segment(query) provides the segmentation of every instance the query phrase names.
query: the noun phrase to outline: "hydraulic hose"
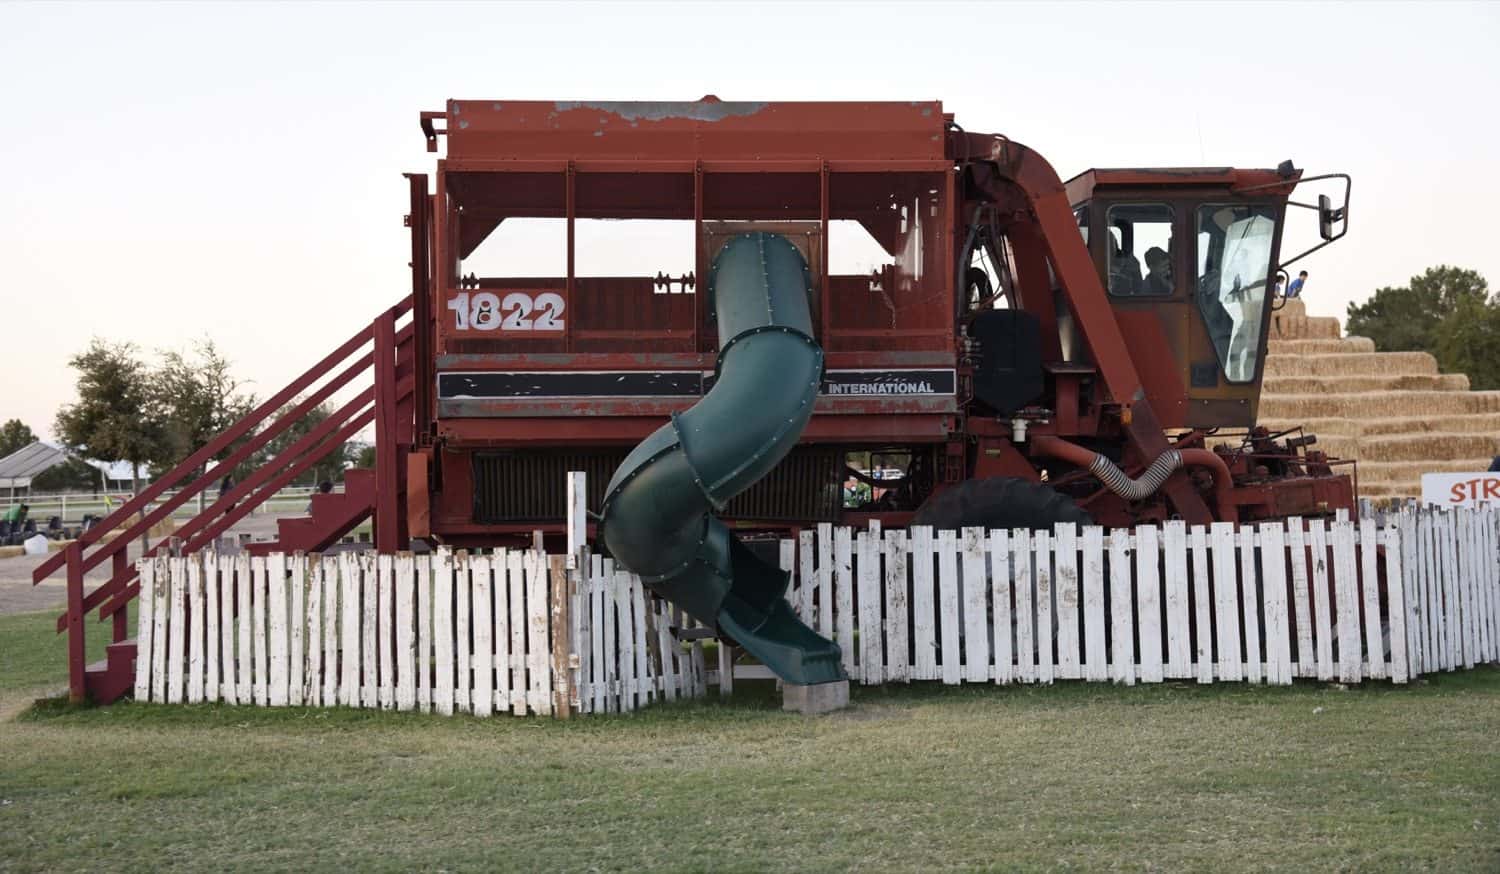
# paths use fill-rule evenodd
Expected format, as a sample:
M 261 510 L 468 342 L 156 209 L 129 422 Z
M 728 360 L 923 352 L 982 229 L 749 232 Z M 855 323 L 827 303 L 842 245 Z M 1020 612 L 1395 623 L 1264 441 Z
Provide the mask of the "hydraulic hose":
M 1156 493 L 1171 475 L 1186 464 L 1207 467 L 1213 476 L 1215 497 L 1220 521 L 1235 521 L 1237 517 L 1228 492 L 1231 482 L 1227 465 L 1212 451 L 1197 449 L 1168 449 L 1158 455 L 1139 477 L 1131 478 L 1107 457 L 1057 437 L 1039 436 L 1032 439 L 1033 449 L 1041 454 L 1057 458 L 1087 469 L 1112 493 L 1130 502 L 1140 501 Z
M 715 515 L 732 498 L 767 474 L 796 445 L 812 414 L 823 372 L 823 352 L 813 339 L 808 300 L 810 273 L 798 249 L 778 234 L 750 233 L 730 240 L 715 259 L 707 285 L 716 315 L 720 348 L 714 386 L 696 405 L 674 417 L 630 452 L 607 486 L 600 521 L 600 534 L 614 560 L 641 577 L 643 583 L 702 622 L 733 638 L 789 683 L 807 684 L 842 679 L 838 647 L 798 621 L 783 598 L 789 576 L 753 555 Z

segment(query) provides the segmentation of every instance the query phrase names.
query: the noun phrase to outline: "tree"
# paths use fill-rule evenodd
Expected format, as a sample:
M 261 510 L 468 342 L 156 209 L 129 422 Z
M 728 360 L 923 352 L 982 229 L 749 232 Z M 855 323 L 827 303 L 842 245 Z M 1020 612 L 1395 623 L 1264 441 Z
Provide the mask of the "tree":
M 1454 311 L 1434 329 L 1435 342 L 1433 350 L 1444 371 L 1461 372 L 1469 376 L 1471 389 L 1484 390 L 1500 388 L 1500 300 L 1486 301 L 1469 298 L 1459 302 Z
M 374 444 L 365 444 L 359 448 L 354 461 L 353 466 L 359 468 L 373 470 L 376 464 L 376 453 Z
M 328 419 L 334 410 L 327 404 L 320 404 L 290 424 L 286 430 L 272 438 L 257 455 L 258 464 L 271 460 L 311 432 Z M 355 453 L 353 446 L 346 441 L 330 447 L 319 455 L 306 472 L 297 478 L 297 482 L 315 484 L 324 480 L 335 481 L 342 480 L 344 470 L 350 465 Z M 313 451 L 329 446 L 325 438 Z M 294 399 L 289 406 L 294 406 L 301 401 Z
M 160 422 L 155 419 L 148 370 L 134 345 L 127 343 L 114 344 L 94 337 L 87 349 L 69 359 L 69 365 L 78 372 L 76 403 L 63 406 L 56 415 L 54 430 L 62 442 L 75 452 L 101 461 L 123 461 L 132 464 L 133 489 L 139 490 L 140 466 L 162 456 L 166 436 Z
M 78 491 L 99 492 L 101 484 L 100 470 L 76 458 L 69 457 L 62 463 L 54 466 L 35 476 L 32 481 L 31 488 L 34 493 L 54 493 L 68 491 Z
M 220 354 L 212 341 L 206 339 L 197 343 L 191 353 L 171 350 L 162 353 L 162 362 L 150 375 L 149 398 L 152 418 L 160 424 L 163 438 L 152 461 L 163 470 L 170 469 L 199 450 L 254 408 L 254 397 L 240 393 L 241 383 L 232 376 L 230 362 Z M 217 454 L 216 460 L 223 459 L 237 448 L 237 443 Z
M 1466 373 L 1474 390 L 1500 388 L 1500 296 L 1491 297 L 1486 279 L 1478 272 L 1441 264 L 1413 277 L 1407 287 L 1381 288 L 1365 303 L 1348 305 L 1347 327 L 1349 334 L 1370 337 L 1381 351 L 1428 351 L 1436 357 L 1441 371 Z
M 12 419 L 0 426 L 0 459 L 36 442 L 37 438 L 30 428 L 18 419 Z
M 1434 351 L 1437 326 L 1457 311 L 1463 302 L 1468 301 L 1484 304 L 1488 303 L 1488 285 L 1484 277 L 1475 271 L 1444 265 L 1428 268 L 1422 275 L 1412 277 L 1408 286 L 1379 288 L 1364 304 L 1348 304 L 1346 326 L 1349 335 L 1370 337 L 1381 351 Z

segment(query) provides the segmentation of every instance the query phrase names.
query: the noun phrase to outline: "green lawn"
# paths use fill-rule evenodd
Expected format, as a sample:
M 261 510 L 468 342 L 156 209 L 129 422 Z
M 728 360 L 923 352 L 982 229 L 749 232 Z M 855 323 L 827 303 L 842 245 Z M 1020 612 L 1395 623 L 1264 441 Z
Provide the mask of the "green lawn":
M 27 693 L 40 694 L 67 688 L 67 635 L 55 633 L 55 622 L 62 609 L 39 613 L 0 615 L 0 701 L 6 696 Z M 98 622 L 94 613 L 87 621 L 85 632 L 87 661 L 92 662 L 104 658 L 106 645 L 111 641 L 111 624 Z M 133 602 L 130 607 L 129 625 L 133 630 L 135 622 L 135 606 Z
M 138 705 L 75 709 L 53 700 L 27 708 L 0 726 L 0 869 L 578 870 L 890 870 L 1055 869 L 1500 871 L 1500 668 L 1439 677 L 1403 690 L 1382 685 L 1346 691 L 1314 684 L 1282 689 L 1177 685 L 1128 688 L 1066 684 L 1049 688 L 917 687 L 857 691 L 853 709 L 820 719 L 780 713 L 765 684 L 743 689 L 732 702 L 681 703 L 636 714 L 561 722 L 503 717 L 485 720 L 355 711 Z M 0 688 L 32 687 L 61 676 L 60 649 L 47 672 L 7 653 L 44 639 L 21 620 L 0 620 L 3 670 L 30 672 Z

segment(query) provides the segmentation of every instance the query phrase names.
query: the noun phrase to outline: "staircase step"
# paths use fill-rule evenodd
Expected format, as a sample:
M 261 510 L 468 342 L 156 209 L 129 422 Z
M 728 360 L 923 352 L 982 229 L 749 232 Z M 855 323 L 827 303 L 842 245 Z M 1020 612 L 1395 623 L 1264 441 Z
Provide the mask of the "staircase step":
M 344 478 L 344 493 L 348 495 L 373 498 L 376 484 L 376 474 L 374 470 L 365 468 L 352 468 L 345 471 Z
M 1332 394 L 1353 394 L 1371 392 L 1406 391 L 1466 391 L 1470 388 L 1467 376 L 1462 374 L 1383 375 L 1354 376 L 1282 376 L 1268 377 L 1264 380 L 1262 397 L 1302 394 L 1323 391 Z
M 1338 354 L 1350 354 L 1373 353 L 1377 350 L 1372 339 L 1361 337 L 1347 337 L 1336 339 L 1298 339 L 1280 340 L 1273 337 L 1268 344 L 1268 356 L 1289 355 Z
M 85 670 L 85 683 L 89 695 L 97 704 L 108 704 L 114 702 L 131 690 L 134 685 L 134 669 L 137 646 L 134 637 L 107 645 L 105 658 L 87 666 Z
M 1359 460 L 1374 462 L 1419 461 L 1436 458 L 1448 458 L 1469 459 L 1482 458 L 1486 461 L 1478 470 L 1485 470 L 1493 456 L 1500 453 L 1500 436 L 1485 434 L 1455 434 L 1430 433 L 1426 434 L 1393 436 L 1389 435 L 1359 437 Z
M 1484 472 L 1492 461 L 1490 457 L 1476 458 L 1411 461 L 1360 462 L 1358 470 L 1361 487 L 1366 483 L 1419 483 L 1423 473 L 1472 472 Z
M 1299 376 L 1435 375 L 1439 372 L 1436 359 L 1427 352 L 1382 352 L 1364 353 L 1351 352 L 1313 354 L 1275 353 L 1268 355 L 1265 370 L 1266 377 Z
M 1500 413 L 1476 413 L 1438 416 L 1383 418 L 1364 420 L 1345 418 L 1313 418 L 1300 421 L 1263 418 L 1260 423 L 1274 432 L 1301 426 L 1304 432 L 1317 435 L 1321 443 L 1326 436 L 1362 436 L 1395 435 L 1439 432 L 1456 433 L 1500 433 Z
M 1336 339 L 1341 335 L 1342 329 L 1338 319 L 1329 317 L 1300 317 L 1277 314 L 1273 316 L 1271 335 L 1279 339 Z
M 1389 391 L 1377 393 L 1338 394 L 1316 393 L 1277 395 L 1262 398 L 1259 410 L 1260 416 L 1266 419 L 1299 420 L 1318 417 L 1347 418 L 1411 417 L 1500 412 L 1500 391 L 1458 392 Z

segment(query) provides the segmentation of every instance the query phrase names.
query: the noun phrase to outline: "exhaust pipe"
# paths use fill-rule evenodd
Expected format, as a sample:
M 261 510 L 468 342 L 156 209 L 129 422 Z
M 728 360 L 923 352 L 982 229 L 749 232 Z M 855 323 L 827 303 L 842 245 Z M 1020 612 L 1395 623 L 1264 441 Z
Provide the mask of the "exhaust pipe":
M 784 598 L 790 575 L 756 557 L 715 515 L 731 499 L 767 474 L 796 445 L 812 414 L 823 372 L 823 352 L 813 339 L 808 300 L 810 273 L 799 251 L 782 235 L 752 232 L 729 241 L 715 259 L 707 287 L 715 308 L 720 345 L 715 385 L 695 406 L 678 415 L 631 451 L 606 487 L 599 534 L 617 562 L 640 576 L 644 584 L 708 626 L 716 628 L 757 657 L 785 682 L 804 685 L 844 680 L 839 647 L 800 622 Z

